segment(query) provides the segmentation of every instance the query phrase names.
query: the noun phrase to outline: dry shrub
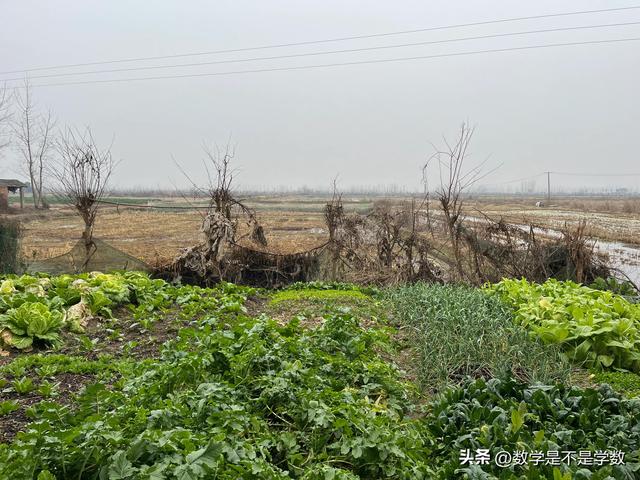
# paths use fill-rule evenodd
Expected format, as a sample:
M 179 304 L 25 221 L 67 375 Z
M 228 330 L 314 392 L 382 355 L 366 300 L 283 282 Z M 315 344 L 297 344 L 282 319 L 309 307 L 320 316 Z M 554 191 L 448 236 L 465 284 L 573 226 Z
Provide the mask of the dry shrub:
M 249 224 L 251 234 L 244 237 L 258 244 L 267 244 L 263 229 L 258 223 L 254 212 L 234 196 L 232 189 L 233 172 L 228 168 L 232 154 L 228 149 L 223 156 L 209 155 L 216 172 L 215 181 L 210 178 L 208 190 L 199 190 L 211 199 L 202 227 L 204 242 L 184 251 L 173 263 L 170 269 L 175 277 L 186 277 L 203 284 L 226 280 L 267 287 L 280 286 L 290 282 L 320 279 L 380 284 L 449 281 L 463 282 L 476 285 L 506 277 L 521 277 L 540 282 L 553 277 L 587 282 L 608 273 L 602 261 L 595 255 L 583 222 L 574 229 L 566 227 L 560 236 L 537 234 L 541 230 L 533 225 L 525 228 L 488 218 L 466 219 L 467 190 L 486 175 L 482 172 L 483 162 L 468 170 L 463 167 L 474 129 L 463 124 L 458 139 L 430 158 L 440 170 L 441 187 L 434 192 L 439 211 L 431 211 L 429 194 L 418 200 L 395 202 L 379 199 L 366 214 L 346 213 L 334 181 L 333 195 L 324 208 L 324 218 L 329 236 L 327 243 L 311 250 L 284 255 L 269 252 L 239 243 L 237 227 L 242 218 Z M 425 192 L 429 191 L 425 177 Z
M 603 259 L 594 252 L 594 244 L 588 235 L 586 221 L 574 227 L 565 225 L 560 234 L 533 225 L 525 226 L 509 224 L 502 219 L 495 221 L 488 217 L 467 219 L 461 214 L 454 217 L 428 211 L 426 198 L 419 201 L 403 202 L 377 201 L 367 214 L 345 214 L 338 196 L 334 196 L 325 209 L 325 218 L 330 234 L 328 266 L 321 274 L 322 278 L 366 283 L 387 284 L 418 281 L 455 281 L 478 285 L 488 281 L 494 282 L 506 277 L 543 281 L 551 277 L 586 282 L 610 275 Z
M 328 279 L 380 284 L 410 282 L 419 280 L 432 281 L 438 280 L 438 271 L 429 259 L 430 245 L 421 229 L 427 224 L 422 206 L 423 202 L 418 205 L 415 200 L 397 205 L 385 200 L 375 202 L 372 211 L 363 215 L 356 213 L 345 215 L 339 197 L 334 196 L 332 200 L 325 208 L 325 217 L 330 234 L 327 263 L 323 276 Z
M 211 176 L 207 168 L 209 183 L 207 187 L 201 188 L 193 184 L 198 194 L 205 195 L 209 198 L 208 208 L 203 218 L 200 230 L 204 238 L 203 242 L 184 250 L 167 266 L 160 269 L 160 275 L 188 282 L 208 285 L 222 281 L 228 281 L 250 285 L 273 288 L 297 281 L 309 280 L 318 269 L 321 247 L 305 252 L 285 255 L 263 251 L 244 244 L 249 243 L 257 247 L 266 247 L 267 241 L 263 227 L 258 221 L 255 211 L 247 206 L 236 194 L 233 189 L 234 172 L 229 165 L 234 155 L 228 144 L 226 150 L 205 150 L 216 176 Z M 240 235 L 239 225 L 244 222 L 248 228 L 248 234 Z
M 560 236 L 546 235 L 543 228 L 532 225 L 525 227 L 510 225 L 502 220 L 496 221 L 486 218 L 486 222 L 474 225 L 473 229 L 464 229 L 464 236 L 467 246 L 468 269 L 466 269 L 468 282 L 479 284 L 488 281 L 494 282 L 506 277 L 521 278 L 541 282 L 549 278 L 569 279 L 587 284 L 599 277 L 607 277 L 610 273 L 605 260 L 594 253 L 594 243 L 587 234 L 587 223 L 583 221 L 573 228 L 565 224 Z

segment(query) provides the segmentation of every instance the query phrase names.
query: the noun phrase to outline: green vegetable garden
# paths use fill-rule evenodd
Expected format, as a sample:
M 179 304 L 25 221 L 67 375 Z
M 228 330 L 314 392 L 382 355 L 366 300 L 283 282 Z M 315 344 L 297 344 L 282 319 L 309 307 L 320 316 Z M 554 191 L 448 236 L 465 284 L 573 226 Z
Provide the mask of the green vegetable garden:
M 376 289 L 341 283 L 298 283 L 277 292 L 221 283 L 212 288 L 171 284 L 138 272 L 50 276 L 4 275 L 0 283 L 0 479 L 154 479 L 453 479 L 640 479 L 640 306 L 633 299 L 606 289 L 553 280 L 538 284 L 508 279 L 482 288 L 422 283 Z

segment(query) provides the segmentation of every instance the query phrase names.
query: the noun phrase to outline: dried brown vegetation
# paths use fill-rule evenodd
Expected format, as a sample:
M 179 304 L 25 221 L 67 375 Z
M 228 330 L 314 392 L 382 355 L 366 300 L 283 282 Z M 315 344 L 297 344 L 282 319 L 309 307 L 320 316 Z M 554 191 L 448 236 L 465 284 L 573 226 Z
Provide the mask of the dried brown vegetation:
M 429 258 L 430 244 L 425 236 L 419 233 L 424 230 L 427 223 L 423 200 L 419 201 L 414 200 L 396 205 L 384 200 L 375 203 L 371 212 L 364 214 L 353 213 L 345 215 L 340 195 L 335 194 L 324 210 L 330 237 L 325 262 L 324 277 L 333 280 L 345 280 L 366 283 L 387 283 L 410 282 L 419 280 L 434 281 L 438 280 L 438 270 Z
M 466 269 L 467 277 L 472 283 L 495 282 L 503 278 L 524 278 L 535 281 L 543 281 L 549 278 L 571 279 L 580 282 L 590 282 L 599 277 L 609 276 L 609 271 L 604 260 L 595 254 L 593 241 L 585 234 L 586 222 L 581 223 L 576 229 L 566 225 L 559 236 L 546 236 L 543 229 L 532 225 L 526 227 L 508 224 L 502 220 L 496 221 L 486 218 L 486 222 L 477 222 L 470 228 L 463 228 L 467 254 Z
M 424 181 L 427 188 L 429 179 L 427 174 L 431 161 L 438 169 L 440 185 L 434 192 L 435 201 L 433 207 L 428 192 L 422 199 L 393 204 L 387 201 L 376 202 L 370 213 L 345 215 L 340 196 L 336 192 L 325 208 L 325 219 L 330 238 L 330 278 L 379 283 L 425 281 L 454 281 L 476 284 L 499 280 L 504 277 L 520 277 L 541 282 L 551 277 L 571 279 L 584 282 L 609 274 L 604 262 L 594 254 L 594 246 L 587 234 L 586 222 L 579 223 L 575 228 L 565 225 L 560 237 L 538 234 L 535 226 L 510 225 L 502 219 L 495 221 L 479 212 L 473 217 L 466 217 L 466 191 L 487 174 L 482 171 L 483 163 L 467 169 L 466 162 L 474 129 L 463 124 L 456 140 L 452 142 L 444 141 L 445 147 L 437 150 L 424 166 Z
M 232 150 L 228 144 L 223 153 L 219 149 L 206 151 L 209 165 L 213 167 L 213 176 L 207 167 L 208 186 L 204 189 L 191 182 L 198 193 L 209 198 L 208 207 L 202 218 L 200 230 L 204 239 L 201 243 L 185 249 L 167 266 L 160 269 L 162 274 L 199 283 L 209 284 L 223 280 L 246 284 L 274 287 L 300 280 L 305 280 L 314 275 L 318 268 L 318 254 L 322 247 L 303 252 L 282 254 L 265 251 L 267 240 L 264 228 L 258 221 L 255 211 L 239 198 L 233 188 L 234 173 L 230 166 L 234 155 Z

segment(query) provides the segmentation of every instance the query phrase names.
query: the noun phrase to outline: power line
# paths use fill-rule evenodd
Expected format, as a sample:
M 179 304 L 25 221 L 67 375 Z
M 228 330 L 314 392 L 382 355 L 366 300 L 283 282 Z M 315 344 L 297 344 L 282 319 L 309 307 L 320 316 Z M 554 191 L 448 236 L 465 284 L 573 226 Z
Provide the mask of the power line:
M 524 177 L 512 180 L 487 184 L 485 184 L 489 186 L 496 185 L 501 185 L 505 184 L 516 183 L 525 181 L 535 179 L 545 174 L 544 172 L 538 174 L 526 177 Z
M 392 36 L 442 30 L 477 26 L 540 19 L 600 13 L 615 12 L 640 9 L 640 5 L 635 6 L 566 12 L 490 20 L 430 27 L 408 30 L 360 35 L 297 42 L 283 43 L 240 48 L 195 52 L 156 56 L 138 57 L 119 59 L 47 66 L 31 67 L 23 69 L 0 72 L 0 74 L 25 73 L 42 70 L 47 70 L 109 64 L 156 60 L 219 54 L 224 53 L 234 53 L 267 49 L 300 46 L 336 42 Z
M 428 45 L 495 38 L 566 31 L 639 25 L 640 21 L 619 23 L 590 25 L 512 32 L 439 40 L 368 47 L 327 51 L 249 58 L 178 64 L 145 66 L 114 69 L 59 73 L 42 75 L 30 76 L 30 80 L 34 79 L 60 77 L 121 72 L 188 67 L 223 64 L 294 58 L 324 55 L 369 51 Z M 20 77 L 6 79 L 3 81 L 19 81 L 24 79 Z
M 612 173 L 579 173 L 563 172 L 559 172 L 551 171 L 550 173 L 557 175 L 570 176 L 596 177 L 625 177 L 640 176 L 640 173 L 619 173 L 621 174 L 616 173 L 610 174 Z
M 609 174 L 601 173 L 603 174 L 593 173 L 579 173 L 547 171 L 533 175 L 500 182 L 494 182 L 480 185 L 486 187 L 515 183 L 524 182 L 524 181 L 536 179 L 543 176 L 547 176 L 548 181 L 551 174 L 556 175 L 568 176 L 607 177 L 629 177 L 640 176 L 640 173 L 619 173 Z
M 496 53 L 571 46 L 594 45 L 639 41 L 640 37 L 625 38 L 548 44 L 481 50 L 451 53 L 384 59 L 343 62 L 309 65 L 285 67 L 263 68 L 259 69 L 204 73 L 159 76 L 153 77 L 134 77 L 114 79 L 96 80 L 42 84 L 37 84 L 33 87 L 64 86 L 68 86 L 88 84 L 119 83 L 137 81 L 189 78 L 236 75 L 255 73 L 304 70 L 322 68 L 359 65 L 432 59 L 439 58 L 466 56 L 479 54 Z

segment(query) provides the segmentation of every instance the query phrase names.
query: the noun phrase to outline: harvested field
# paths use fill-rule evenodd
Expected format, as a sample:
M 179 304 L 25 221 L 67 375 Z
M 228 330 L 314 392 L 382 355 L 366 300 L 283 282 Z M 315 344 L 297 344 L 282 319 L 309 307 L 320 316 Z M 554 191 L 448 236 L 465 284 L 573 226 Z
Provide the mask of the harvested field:
M 95 236 L 109 243 L 115 247 L 152 265 L 170 260 L 182 249 L 201 241 L 199 230 L 202 219 L 197 211 L 164 211 L 109 207 L 102 210 L 95 231 Z M 23 255 L 28 259 L 45 259 L 65 253 L 77 242 L 82 231 L 82 222 L 70 209 L 58 207 L 43 215 L 25 216 L 25 228 L 22 249 Z M 286 253 L 310 249 L 326 241 L 327 235 L 324 226 L 321 212 L 306 212 L 267 210 L 260 212 L 260 218 L 265 230 L 269 246 L 268 250 L 275 253 Z

